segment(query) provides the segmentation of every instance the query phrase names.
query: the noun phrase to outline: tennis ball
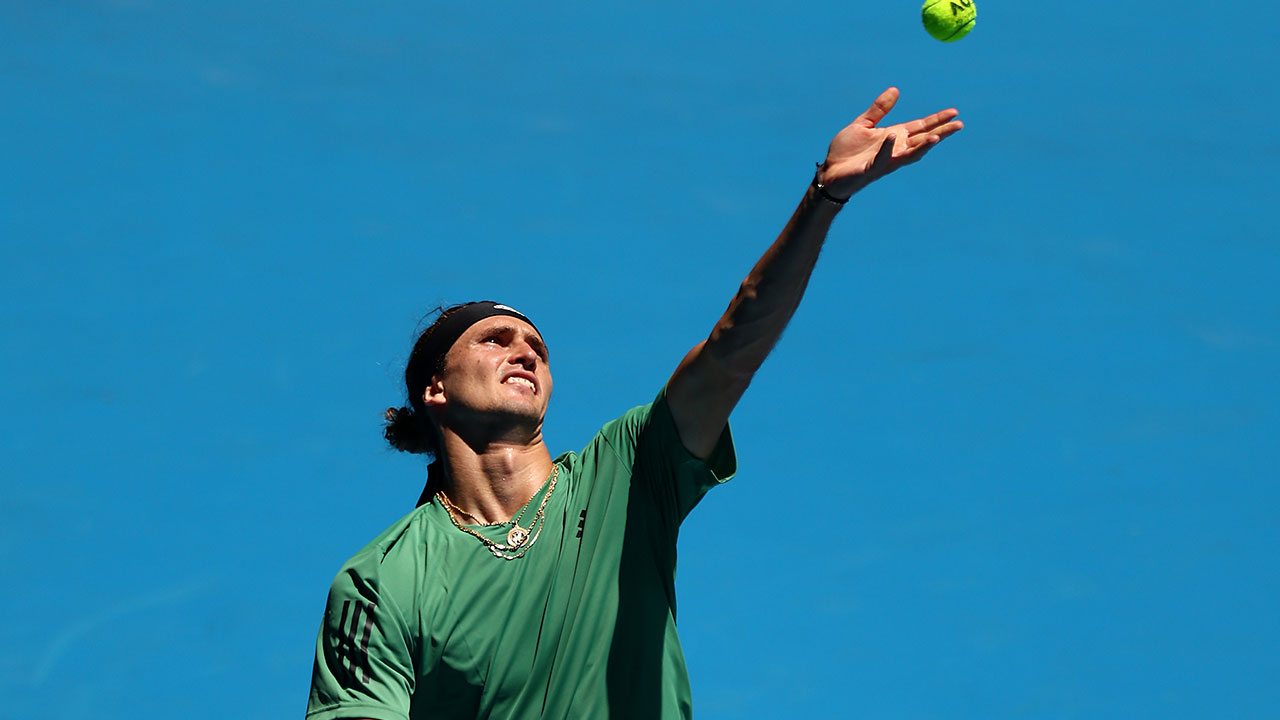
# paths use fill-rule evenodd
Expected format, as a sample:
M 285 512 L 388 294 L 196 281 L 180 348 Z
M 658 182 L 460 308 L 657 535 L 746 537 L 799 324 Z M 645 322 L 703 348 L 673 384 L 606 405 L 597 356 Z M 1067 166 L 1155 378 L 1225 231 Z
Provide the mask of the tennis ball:
M 944 42 L 951 42 L 962 38 L 972 30 L 976 22 L 976 7 L 973 0 L 925 0 L 922 9 L 922 18 L 925 29 L 934 38 Z

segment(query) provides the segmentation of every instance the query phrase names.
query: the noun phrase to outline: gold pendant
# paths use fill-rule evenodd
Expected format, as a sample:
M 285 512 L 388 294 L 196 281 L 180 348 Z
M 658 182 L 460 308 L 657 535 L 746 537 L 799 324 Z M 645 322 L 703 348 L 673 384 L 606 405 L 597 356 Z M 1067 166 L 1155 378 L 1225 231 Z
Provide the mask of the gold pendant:
M 529 534 L 528 530 L 517 525 L 507 533 L 506 539 L 509 547 L 513 549 L 522 546 L 528 538 Z

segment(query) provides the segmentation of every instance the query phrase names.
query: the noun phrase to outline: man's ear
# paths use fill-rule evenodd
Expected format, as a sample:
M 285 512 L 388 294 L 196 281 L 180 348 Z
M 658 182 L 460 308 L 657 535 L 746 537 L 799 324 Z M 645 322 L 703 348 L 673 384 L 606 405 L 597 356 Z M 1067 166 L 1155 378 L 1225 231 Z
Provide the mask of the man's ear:
M 424 390 L 423 399 L 424 404 L 428 407 L 438 407 L 443 405 L 446 400 L 446 392 L 440 375 L 433 375 L 431 381 Z

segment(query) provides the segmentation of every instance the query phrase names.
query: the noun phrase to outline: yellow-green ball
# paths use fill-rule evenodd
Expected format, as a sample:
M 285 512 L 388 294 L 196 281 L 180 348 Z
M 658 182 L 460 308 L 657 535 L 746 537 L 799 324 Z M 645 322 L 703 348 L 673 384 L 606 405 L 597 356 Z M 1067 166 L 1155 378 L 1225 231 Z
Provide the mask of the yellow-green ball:
M 922 9 L 922 18 L 924 26 L 931 36 L 943 42 L 952 42 L 965 36 L 971 31 L 976 23 L 976 6 L 973 0 L 925 0 Z

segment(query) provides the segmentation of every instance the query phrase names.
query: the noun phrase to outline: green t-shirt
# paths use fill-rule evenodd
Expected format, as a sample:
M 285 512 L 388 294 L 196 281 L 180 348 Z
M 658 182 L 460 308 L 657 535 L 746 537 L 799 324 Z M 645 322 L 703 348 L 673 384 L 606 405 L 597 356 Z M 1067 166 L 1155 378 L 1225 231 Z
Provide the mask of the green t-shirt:
M 689 455 L 678 437 L 663 391 L 651 405 L 637 407 L 604 426 L 580 454 L 566 453 L 555 460 L 561 471 L 546 507 L 546 524 L 536 544 L 517 560 L 498 559 L 477 539 L 454 527 L 444 509 L 433 499 L 393 525 L 345 564 L 332 584 L 317 646 L 307 720 L 436 718 L 501 720 L 631 718 L 647 720 L 691 718 L 691 696 L 685 663 L 676 632 L 675 564 L 678 526 L 709 488 L 732 477 L 737 465 L 728 427 L 706 463 Z M 506 527 L 476 528 L 497 542 L 504 542 Z M 540 491 L 525 512 L 532 516 L 543 496 Z

